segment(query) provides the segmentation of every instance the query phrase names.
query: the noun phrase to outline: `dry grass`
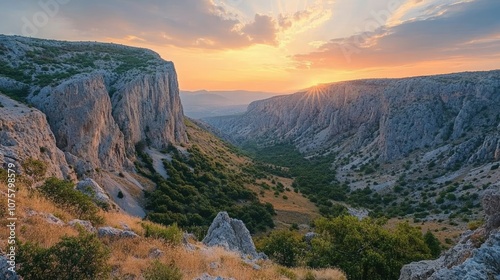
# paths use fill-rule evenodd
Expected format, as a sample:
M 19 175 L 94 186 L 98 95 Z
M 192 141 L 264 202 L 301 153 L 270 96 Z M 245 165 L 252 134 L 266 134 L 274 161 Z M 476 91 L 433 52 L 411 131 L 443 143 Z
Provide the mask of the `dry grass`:
M 237 254 L 218 248 L 206 248 L 199 243 L 195 244 L 195 250 L 191 251 L 186 249 L 182 246 L 172 246 L 157 239 L 140 237 L 136 239 L 116 239 L 102 238 L 103 243 L 112 251 L 109 263 L 113 271 L 113 276 L 117 279 L 131 277 L 126 279 L 141 279 L 142 272 L 152 263 L 153 259 L 150 254 L 155 248 L 165 252 L 158 260 L 167 264 L 173 263 L 183 272 L 183 279 L 192 279 L 204 273 L 208 273 L 213 276 L 232 277 L 239 280 L 268 279 L 288 279 L 279 273 L 283 268 L 270 261 L 259 261 L 258 264 L 263 268 L 257 271 L 250 265 L 245 263 Z M 24 185 L 17 194 L 18 236 L 21 241 L 29 241 L 38 243 L 44 247 L 50 247 L 56 243 L 64 236 L 76 236 L 78 231 L 69 226 L 58 226 L 47 223 L 43 217 L 36 215 L 31 217 L 26 214 L 28 210 L 54 214 L 66 222 L 74 218 L 52 203 L 39 195 L 29 195 Z M 142 221 L 138 218 L 129 216 L 122 213 L 108 212 L 103 214 L 106 225 L 121 228 L 124 223 L 139 235 L 144 236 L 144 230 L 141 225 Z M 0 248 L 6 248 L 6 239 L 8 232 L 5 216 L 6 202 L 4 198 L 0 202 L 0 219 Z M 345 279 L 344 275 L 338 270 L 321 270 L 312 272 L 320 279 Z M 308 272 L 304 269 L 293 269 L 294 273 L 300 278 Z M 0 184 L 0 190 L 6 190 L 5 184 Z
M 286 191 L 276 196 L 274 194 L 274 190 L 264 190 L 260 185 L 248 184 L 246 187 L 258 194 L 259 200 L 262 202 L 268 202 L 272 204 L 277 213 L 274 219 L 278 228 L 289 227 L 292 223 L 301 224 L 308 224 L 312 221 L 320 216 L 319 211 L 314 203 L 304 197 L 300 193 L 296 193 L 293 191 Z M 291 179 L 279 177 L 274 177 L 274 180 L 283 184 L 285 188 L 291 189 L 292 181 Z M 271 181 L 267 180 L 258 180 L 257 184 L 265 183 L 271 186 L 273 185 Z M 283 195 L 287 195 L 287 199 L 283 199 Z M 263 191 L 264 195 L 259 194 Z

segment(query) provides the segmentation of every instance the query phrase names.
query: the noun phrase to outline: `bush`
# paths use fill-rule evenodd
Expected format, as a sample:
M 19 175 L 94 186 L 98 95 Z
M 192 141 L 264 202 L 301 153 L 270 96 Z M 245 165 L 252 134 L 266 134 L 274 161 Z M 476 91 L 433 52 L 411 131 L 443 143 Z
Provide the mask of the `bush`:
M 166 227 L 161 225 L 150 223 L 143 223 L 142 225 L 145 230 L 145 236 L 155 238 L 162 239 L 166 242 L 175 245 L 179 245 L 182 241 L 183 233 L 181 229 L 175 223 L 171 225 Z
M 43 248 L 38 245 L 30 243 L 21 243 L 19 246 L 18 262 L 20 266 L 18 273 L 24 277 L 24 279 L 37 280 L 53 279 L 58 280 L 77 279 L 81 280 L 108 279 L 109 277 L 110 268 L 107 262 L 109 258 L 110 252 L 100 241 L 96 236 L 88 233 L 80 232 L 80 235 L 75 237 L 64 237 L 56 244 L 49 248 Z
M 434 235 L 431 231 L 427 231 L 425 235 L 424 236 L 424 240 L 429 249 L 430 249 L 432 257 L 436 258 L 440 256 L 441 252 L 441 245 L 439 241 Z
M 359 221 L 356 217 L 344 216 L 332 219 L 321 218 L 315 222 L 316 232 L 320 235 L 311 241 L 311 249 L 307 257 L 307 264 L 312 267 L 318 267 L 322 268 L 336 266 L 343 270 L 347 275 L 349 279 L 368 279 L 373 280 L 398 279 L 402 265 L 415 261 L 431 258 L 430 252 L 419 229 L 411 227 L 408 223 L 399 224 L 394 231 L 385 230 L 378 220 L 366 219 Z
M 278 230 L 280 231 L 275 231 L 270 234 L 269 237 L 264 238 L 257 243 L 258 250 L 260 250 L 263 252 L 276 262 L 282 265 L 289 267 L 297 266 L 301 260 L 304 256 L 306 245 L 302 238 L 300 234 L 296 232 L 287 230 Z
M 74 189 L 73 183 L 55 178 L 50 178 L 38 189 L 42 195 L 43 195 L 50 200 L 59 205 L 78 217 L 80 219 L 89 220 L 95 224 L 100 224 L 103 222 L 103 218 L 99 214 L 99 209 L 88 196 Z
M 144 271 L 143 276 L 145 280 L 178 280 L 182 279 L 182 274 L 179 268 L 173 263 L 167 265 L 162 263 L 156 260 Z
M 42 178 L 46 174 L 47 168 L 46 164 L 42 161 L 31 158 L 28 159 L 22 163 L 22 166 L 24 170 L 24 172 L 36 182 Z

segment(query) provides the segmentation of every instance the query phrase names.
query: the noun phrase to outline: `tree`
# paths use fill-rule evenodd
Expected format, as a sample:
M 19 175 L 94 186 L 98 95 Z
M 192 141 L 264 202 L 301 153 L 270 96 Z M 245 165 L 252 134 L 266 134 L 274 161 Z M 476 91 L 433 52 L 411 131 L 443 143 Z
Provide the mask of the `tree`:
M 435 258 L 439 257 L 441 253 L 441 246 L 440 242 L 431 231 L 427 231 L 425 235 L 424 236 L 424 240 L 426 244 L 430 250 L 431 251 L 431 255 Z

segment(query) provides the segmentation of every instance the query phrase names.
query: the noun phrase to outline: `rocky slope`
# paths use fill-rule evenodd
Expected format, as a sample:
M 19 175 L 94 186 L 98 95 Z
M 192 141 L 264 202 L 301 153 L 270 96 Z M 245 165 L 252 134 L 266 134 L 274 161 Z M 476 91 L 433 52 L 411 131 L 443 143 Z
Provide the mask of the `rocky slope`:
M 408 156 L 412 151 L 429 147 L 440 147 L 452 142 L 454 146 L 447 149 L 448 155 L 445 164 L 452 165 L 460 160 L 471 163 L 500 159 L 500 136 L 498 132 L 500 124 L 500 71 L 468 73 L 401 79 L 362 80 L 325 85 L 291 95 L 277 97 L 252 103 L 245 114 L 241 116 L 218 118 L 209 118 L 205 120 L 225 135 L 231 135 L 234 141 L 239 142 L 254 138 L 259 142 L 287 140 L 292 141 L 301 151 L 310 152 L 325 150 L 355 151 L 361 149 L 377 154 L 382 160 L 391 161 Z
M 89 176 L 94 179 L 113 195 L 119 191 L 119 185 L 125 193 L 141 193 L 142 187 L 133 177 L 133 164 L 136 144 L 140 142 L 147 143 L 151 149 L 164 149 L 170 144 L 178 145 L 187 142 L 183 111 L 180 101 L 177 77 L 173 63 L 161 59 L 159 55 L 149 50 L 104 43 L 66 42 L 0 35 L 0 90 L 5 113 L 0 118 L 3 125 L 2 156 L 9 156 L 20 163 L 30 157 L 49 162 L 50 175 L 69 177 L 73 169 L 80 180 Z M 29 104 L 29 109 L 21 103 Z
M 306 158 L 326 156 L 331 162 L 331 170 L 336 178 L 331 187 L 348 186 L 348 192 L 370 189 L 372 201 L 376 201 L 382 196 L 386 196 L 384 202 L 372 207 L 382 209 L 385 215 L 440 221 L 458 216 L 464 220 L 480 218 L 479 198 L 486 189 L 500 189 L 500 70 L 398 79 L 379 79 L 342 82 L 312 88 L 307 91 L 285 96 L 280 96 L 252 103 L 245 114 L 205 119 L 215 133 L 252 152 L 256 150 L 281 152 L 278 156 L 292 156 L 294 151 L 282 152 L 291 142 Z M 327 198 L 335 201 L 338 196 L 333 194 Z M 357 200 L 363 208 L 366 200 Z
M 436 260 L 415 262 L 404 266 L 401 271 L 400 280 L 412 280 L 467 279 L 500 279 L 500 233 L 499 229 L 500 223 L 500 193 L 487 192 L 483 199 L 483 207 L 485 208 L 487 216 L 487 222 L 485 226 L 472 231 L 465 232 L 458 244 L 443 254 L 440 258 Z

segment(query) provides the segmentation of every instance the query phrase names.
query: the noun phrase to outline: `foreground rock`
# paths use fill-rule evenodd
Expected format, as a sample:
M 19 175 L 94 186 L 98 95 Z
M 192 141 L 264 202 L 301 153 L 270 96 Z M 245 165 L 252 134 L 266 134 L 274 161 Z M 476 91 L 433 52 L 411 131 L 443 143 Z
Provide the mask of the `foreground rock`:
M 136 238 L 140 236 L 135 233 L 135 232 L 128 230 L 122 230 L 107 226 L 109 227 L 102 227 L 98 228 L 97 232 L 99 237 L 124 238 Z
M 483 207 L 487 215 L 487 222 L 486 227 L 464 233 L 458 244 L 443 254 L 439 259 L 426 261 L 415 262 L 404 266 L 401 271 L 400 280 L 436 280 L 459 279 L 488 279 L 500 280 L 500 230 L 496 223 L 500 202 L 500 194 L 488 192 L 483 198 Z M 494 230 L 492 226 L 497 226 Z
M 211 247 L 214 246 L 220 246 L 227 250 L 237 252 L 244 257 L 249 257 L 253 259 L 266 258 L 264 254 L 257 252 L 249 231 L 241 220 L 234 219 L 230 218 L 227 212 L 220 212 L 216 217 L 212 223 L 205 238 L 201 241 L 206 245 Z
M 0 256 L 0 280 L 17 280 L 21 279 L 16 273 L 9 270 L 9 265 L 5 256 Z

